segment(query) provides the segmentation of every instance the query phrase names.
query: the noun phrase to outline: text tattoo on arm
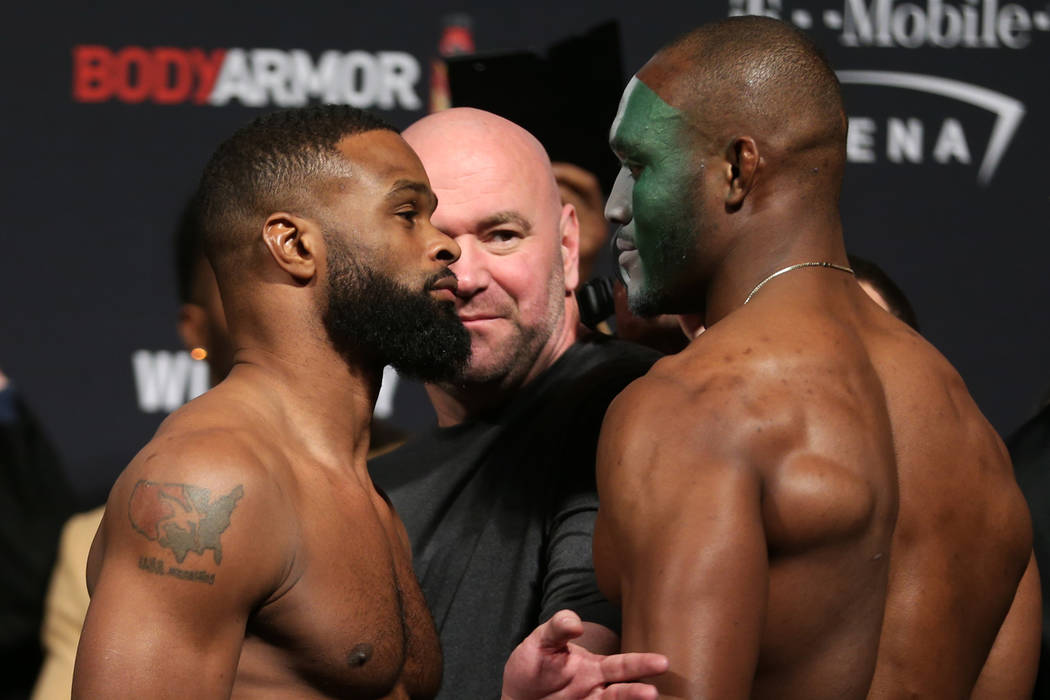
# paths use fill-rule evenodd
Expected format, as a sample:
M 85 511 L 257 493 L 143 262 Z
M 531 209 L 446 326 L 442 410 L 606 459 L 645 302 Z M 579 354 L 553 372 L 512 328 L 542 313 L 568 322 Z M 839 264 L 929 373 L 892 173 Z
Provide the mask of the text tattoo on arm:
M 228 528 L 234 508 L 243 495 L 243 485 L 236 486 L 228 494 L 212 499 L 210 489 L 185 484 L 163 483 L 138 480 L 129 499 L 129 517 L 134 530 L 172 552 L 178 564 L 182 564 L 190 552 L 203 556 L 210 548 L 215 565 L 222 564 L 221 534 Z M 139 566 L 143 570 L 211 584 L 215 575 L 202 570 L 191 570 L 165 566 L 163 562 L 153 557 L 140 557 Z

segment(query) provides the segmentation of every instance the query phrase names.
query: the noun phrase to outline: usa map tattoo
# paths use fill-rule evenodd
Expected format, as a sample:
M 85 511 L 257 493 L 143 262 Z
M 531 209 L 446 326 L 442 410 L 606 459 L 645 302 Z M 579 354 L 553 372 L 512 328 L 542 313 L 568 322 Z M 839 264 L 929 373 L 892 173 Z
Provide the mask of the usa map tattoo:
M 162 483 L 139 480 L 133 490 L 129 503 L 129 516 L 133 528 L 148 539 L 172 551 L 178 564 L 182 564 L 190 551 L 202 556 L 210 548 L 215 565 L 221 564 L 222 558 L 221 534 L 228 528 L 233 510 L 243 495 L 243 485 L 236 486 L 228 494 L 212 499 L 210 489 L 184 484 Z M 140 568 L 158 573 L 164 573 L 186 579 L 214 582 L 214 575 L 172 568 L 165 572 L 161 562 L 152 558 L 145 562 L 139 561 Z

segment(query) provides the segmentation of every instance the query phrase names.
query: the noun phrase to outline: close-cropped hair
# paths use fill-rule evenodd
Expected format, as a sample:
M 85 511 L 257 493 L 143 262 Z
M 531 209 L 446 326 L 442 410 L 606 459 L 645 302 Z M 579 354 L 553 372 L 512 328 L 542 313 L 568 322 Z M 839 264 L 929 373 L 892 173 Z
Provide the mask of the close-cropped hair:
M 282 209 L 294 212 L 311 205 L 310 189 L 319 180 L 345 173 L 348 166 L 337 151 L 337 144 L 343 138 L 374 130 L 397 131 L 378 117 L 359 109 L 342 105 L 320 105 L 281 111 L 263 115 L 237 131 L 219 146 L 205 167 L 197 195 L 198 217 L 205 251 L 214 265 L 217 258 L 240 248 L 248 241 L 259 219 Z
M 688 97 L 688 108 L 705 123 L 729 122 L 763 126 L 765 131 L 783 129 L 789 126 L 803 134 L 803 141 L 830 142 L 844 146 L 846 129 L 840 84 L 824 52 L 806 35 L 790 24 L 765 17 L 741 15 L 702 26 L 679 37 L 660 52 L 683 60 L 685 79 L 678 84 Z M 800 121 L 809 122 L 801 129 Z

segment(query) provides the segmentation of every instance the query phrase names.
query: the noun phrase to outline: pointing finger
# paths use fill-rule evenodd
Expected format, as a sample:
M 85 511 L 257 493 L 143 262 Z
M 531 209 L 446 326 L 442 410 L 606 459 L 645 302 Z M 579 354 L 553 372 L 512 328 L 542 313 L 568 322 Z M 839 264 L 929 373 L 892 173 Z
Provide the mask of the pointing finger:
M 661 654 L 642 652 L 615 654 L 606 658 L 601 663 L 601 670 L 606 683 L 616 683 L 626 681 L 632 681 L 658 675 L 667 671 L 669 664 L 668 659 Z

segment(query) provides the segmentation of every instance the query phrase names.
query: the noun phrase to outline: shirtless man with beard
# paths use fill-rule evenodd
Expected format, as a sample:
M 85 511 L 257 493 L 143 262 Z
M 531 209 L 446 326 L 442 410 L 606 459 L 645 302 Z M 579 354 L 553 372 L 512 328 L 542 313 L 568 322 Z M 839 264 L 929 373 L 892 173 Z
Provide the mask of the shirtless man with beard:
M 239 131 L 218 149 L 204 172 L 200 192 L 205 242 L 222 294 L 235 349 L 233 370 L 219 386 L 172 414 L 122 474 L 112 489 L 87 567 L 91 601 L 76 661 L 73 697 L 425 698 L 434 695 L 440 681 L 440 652 L 434 628 L 413 575 L 406 535 L 388 502 L 373 488 L 365 467 L 371 416 L 384 364 L 430 379 L 455 371 L 468 357 L 469 339 L 451 309 L 455 278 L 446 267 L 460 255 L 456 243 L 429 225 L 435 201 L 419 160 L 396 132 L 368 114 L 348 108 L 325 107 L 272 114 Z
M 224 382 L 171 415 L 116 481 L 88 562 L 88 584 L 92 597 L 78 651 L 73 690 L 76 698 L 433 698 L 441 682 L 441 654 L 434 626 L 411 568 L 411 552 L 403 526 L 385 497 L 374 488 L 366 468 L 371 416 L 384 364 L 432 382 L 455 375 L 469 358 L 470 338 L 452 309 L 457 280 L 448 267 L 461 254 L 457 244 L 429 223 L 437 202 L 417 156 L 391 127 L 360 110 L 330 105 L 263 116 L 222 144 L 206 167 L 199 193 L 206 250 L 218 282 L 234 348 L 234 365 Z M 656 695 L 651 685 L 619 682 L 664 669 L 666 660 L 653 654 L 600 656 L 564 653 L 580 622 L 567 612 L 538 627 L 507 666 L 515 698 L 563 697 L 638 700 Z
M 629 83 L 611 132 L 611 144 L 623 165 L 606 212 L 620 226 L 618 247 L 634 312 L 683 314 L 695 337 L 685 351 L 662 360 L 615 400 L 603 425 L 598 458 L 599 513 L 595 531 L 595 569 L 603 592 L 623 604 L 622 648 L 666 653 L 671 669 L 656 681 L 663 698 L 1023 697 L 1030 692 L 1039 639 L 1038 577 L 1031 559 L 1031 523 L 1002 442 L 974 404 L 957 372 L 926 340 L 870 300 L 848 269 L 838 205 L 845 160 L 846 121 L 836 76 L 812 43 L 790 25 L 761 17 L 740 17 L 702 27 L 659 51 Z

